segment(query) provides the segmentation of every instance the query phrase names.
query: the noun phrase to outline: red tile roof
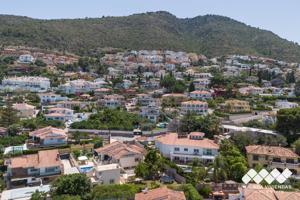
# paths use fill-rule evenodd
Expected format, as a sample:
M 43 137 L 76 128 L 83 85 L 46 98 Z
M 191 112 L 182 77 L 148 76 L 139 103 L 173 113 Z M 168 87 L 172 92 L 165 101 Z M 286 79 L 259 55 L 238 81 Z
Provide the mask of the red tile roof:
M 299 158 L 299 156 L 291 150 L 290 149 L 277 146 L 272 146 L 254 145 L 249 145 L 251 146 L 246 146 L 246 150 L 248 154 L 252 154 L 265 155 L 281 157 L 295 158 Z
M 106 154 L 116 159 L 119 159 L 129 154 L 145 154 L 146 152 L 146 151 L 143 147 L 143 146 L 136 143 L 133 144 L 129 143 L 124 143 L 117 141 L 102 147 L 94 150 L 98 153 Z
M 32 137 L 37 137 L 42 139 L 49 138 L 67 138 L 67 135 L 65 130 L 60 129 L 49 126 L 49 127 L 42 128 L 31 132 L 28 134 Z
M 207 139 L 205 138 L 200 140 L 190 139 L 189 137 L 183 138 L 178 138 L 178 134 L 176 133 L 168 133 L 168 134 L 161 136 L 160 136 L 155 140 L 162 143 L 163 144 L 171 145 L 184 146 L 188 146 L 204 148 L 211 149 L 219 149 L 219 145 L 214 142 L 213 140 Z
M 169 189 L 166 187 L 163 187 L 159 188 L 147 191 L 148 192 L 143 192 L 135 194 L 135 200 L 186 200 L 184 193 L 185 192 L 180 191 L 176 191 Z
M 50 150 L 40 151 L 36 154 L 27 155 L 23 155 L 18 157 L 10 158 L 8 162 L 9 164 L 7 165 L 11 168 L 30 168 L 28 167 L 40 168 L 56 166 L 60 166 L 61 164 L 61 162 L 59 158 L 59 153 L 57 149 L 53 149 L 55 150 Z

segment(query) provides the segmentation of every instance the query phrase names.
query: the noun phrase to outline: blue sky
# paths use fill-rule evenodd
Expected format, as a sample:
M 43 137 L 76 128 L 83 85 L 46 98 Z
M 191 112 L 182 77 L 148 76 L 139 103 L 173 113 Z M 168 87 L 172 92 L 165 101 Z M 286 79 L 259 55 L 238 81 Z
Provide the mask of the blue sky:
M 182 18 L 208 14 L 216 14 L 230 17 L 252 26 L 270 30 L 282 37 L 292 41 L 300 43 L 300 11 L 299 13 L 300 4 L 300 0 L 0 0 L 0 14 L 10 14 L 26 16 L 45 19 L 68 18 L 99 17 L 104 16 L 121 16 L 150 11 L 156 11 L 163 10 L 168 11 L 177 16 Z

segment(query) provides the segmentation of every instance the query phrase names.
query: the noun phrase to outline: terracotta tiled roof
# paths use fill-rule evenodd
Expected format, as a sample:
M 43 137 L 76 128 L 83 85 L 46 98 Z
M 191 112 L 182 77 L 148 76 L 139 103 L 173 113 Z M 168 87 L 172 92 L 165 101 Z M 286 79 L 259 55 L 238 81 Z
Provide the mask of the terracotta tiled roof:
M 181 97 L 185 98 L 188 97 L 184 94 L 178 93 L 172 93 L 170 94 L 165 94 L 161 96 L 164 97 Z
M 60 166 L 61 162 L 59 158 L 59 153 L 57 149 L 53 149 L 55 150 L 50 150 L 40 151 L 36 154 L 27 155 L 23 155 L 18 157 L 10 158 L 8 166 L 11 168 L 27 168 L 32 167 L 39 168 L 43 167 Z
M 117 141 L 102 147 L 94 150 L 98 153 L 100 153 L 108 155 L 116 159 L 119 159 L 129 154 L 145 154 L 146 152 L 146 150 L 140 145 L 136 143 L 133 144 L 129 143 L 124 143 Z
M 28 110 L 36 108 L 35 107 L 31 105 L 24 103 L 19 103 L 21 104 L 15 103 L 17 104 L 13 104 L 13 108 L 17 110 Z
M 205 133 L 201 132 L 192 132 L 188 135 L 192 136 L 196 136 L 203 137 L 205 136 Z
M 244 197 L 244 200 L 296 200 L 300 199 L 300 193 L 298 192 L 292 192 L 276 191 L 272 188 L 269 188 L 263 187 L 260 185 L 255 184 L 251 184 L 246 187 L 248 188 L 244 188 L 241 190 Z
M 184 193 L 185 192 L 180 191 L 176 191 L 169 189 L 165 187 L 160 187 L 162 188 L 159 188 L 147 191 L 148 192 L 143 192 L 135 194 L 135 200 L 186 200 Z
M 96 92 L 109 92 L 112 90 L 108 88 L 99 88 L 94 91 Z
M 298 158 L 299 156 L 291 150 L 290 149 L 276 146 L 271 146 L 255 145 L 251 145 L 246 147 L 246 150 L 248 154 L 268 155 L 271 156 L 285 157 L 292 158 Z
M 191 92 L 191 94 L 212 94 L 210 92 L 202 90 L 198 90 Z
M 189 137 L 183 138 L 178 138 L 178 134 L 176 133 L 168 133 L 168 134 L 161 136 L 160 136 L 155 140 L 162 143 L 163 144 L 171 145 L 184 146 L 198 147 L 202 148 L 215 149 L 219 149 L 219 145 L 217 144 L 212 140 L 204 138 L 205 139 L 198 140 L 190 139 Z
M 48 138 L 66 138 L 67 136 L 66 132 L 64 130 L 56 128 L 50 126 L 48 127 L 42 128 L 29 133 L 29 134 L 32 138 L 33 136 L 36 137 L 43 139 Z
M 182 105 L 192 105 L 190 104 L 199 105 L 207 105 L 207 103 L 202 101 L 195 100 L 191 100 L 191 101 L 182 102 Z

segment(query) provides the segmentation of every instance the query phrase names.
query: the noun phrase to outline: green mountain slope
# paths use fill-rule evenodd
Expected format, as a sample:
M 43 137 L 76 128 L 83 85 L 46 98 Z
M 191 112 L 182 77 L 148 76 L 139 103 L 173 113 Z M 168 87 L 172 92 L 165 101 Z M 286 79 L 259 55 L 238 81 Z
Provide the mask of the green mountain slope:
M 289 61 L 300 61 L 300 46 L 294 43 L 281 38 L 271 32 L 251 27 L 229 18 L 220 16 L 213 15 L 199 16 L 194 18 L 180 19 L 166 12 L 157 12 L 153 13 L 137 14 L 125 17 L 110 17 L 78 19 L 46 20 L 30 19 L 32 18 L 4 15 L 0 15 L 0 44 L 7 45 L 25 45 L 51 49 L 66 50 L 76 53 L 85 54 L 95 49 L 105 47 L 109 47 L 133 49 L 162 49 L 181 50 L 202 53 L 209 56 L 217 56 L 236 53 L 241 54 L 246 54 L 261 55 Z

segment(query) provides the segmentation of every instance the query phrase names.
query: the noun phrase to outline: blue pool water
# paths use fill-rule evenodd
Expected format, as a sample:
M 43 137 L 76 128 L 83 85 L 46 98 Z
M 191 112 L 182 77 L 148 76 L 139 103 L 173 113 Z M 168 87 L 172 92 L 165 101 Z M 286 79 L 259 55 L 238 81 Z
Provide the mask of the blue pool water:
M 87 173 L 91 171 L 92 171 L 93 167 L 94 166 L 85 165 L 84 166 L 80 166 L 79 169 L 80 173 Z

